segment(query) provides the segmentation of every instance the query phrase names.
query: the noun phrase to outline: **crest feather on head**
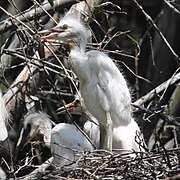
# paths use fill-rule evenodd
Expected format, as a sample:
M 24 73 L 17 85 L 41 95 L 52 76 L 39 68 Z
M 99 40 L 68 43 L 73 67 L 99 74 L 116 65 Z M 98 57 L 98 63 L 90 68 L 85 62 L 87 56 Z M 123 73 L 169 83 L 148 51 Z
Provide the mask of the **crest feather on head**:
M 67 14 L 67 15 L 62 18 L 57 26 L 57 27 L 61 27 L 66 26 L 70 27 L 74 30 L 74 34 L 75 32 L 84 44 L 85 42 L 85 46 L 88 42 L 91 42 L 91 33 L 90 29 L 86 26 L 85 25 L 80 19 L 75 17 L 75 16 Z

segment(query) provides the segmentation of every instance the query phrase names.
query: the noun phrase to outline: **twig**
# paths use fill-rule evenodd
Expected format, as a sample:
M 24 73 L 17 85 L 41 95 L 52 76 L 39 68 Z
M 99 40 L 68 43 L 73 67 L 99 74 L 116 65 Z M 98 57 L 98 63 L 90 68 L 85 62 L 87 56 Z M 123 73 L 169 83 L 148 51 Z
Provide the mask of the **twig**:
M 159 112 L 154 111 L 143 107 L 138 106 L 134 104 L 131 104 L 135 107 L 138 108 L 147 113 L 150 113 L 157 116 L 162 119 L 166 121 L 171 124 L 178 126 L 180 129 L 180 123 L 174 120 L 171 120 L 170 117 L 169 117 L 166 115 Z
M 52 157 L 46 161 L 42 164 L 36 169 L 30 173 L 27 177 L 24 178 L 24 180 L 29 180 L 35 178 L 37 178 L 39 173 L 44 173 L 46 170 L 51 164 L 53 160 L 53 157 Z
M 30 28 L 23 22 L 19 19 L 12 15 L 3 8 L 0 6 L 0 10 L 1 10 L 8 16 L 9 16 L 16 21 L 18 22 L 15 24 L 20 24 L 27 28 L 30 32 L 34 34 L 35 32 Z M 11 22 L 12 22 L 12 21 L 11 20 Z
M 152 90 L 148 93 L 133 103 L 134 105 L 139 106 L 151 100 L 152 100 L 155 95 L 156 94 L 160 93 L 162 91 L 167 88 L 167 86 L 171 85 L 175 83 L 180 80 L 180 73 L 177 73 L 177 74 L 173 76 L 169 79 L 154 89 Z
M 141 11 L 144 15 L 147 21 L 148 22 L 155 28 L 159 35 L 162 39 L 168 48 L 171 52 L 175 58 L 175 60 L 179 67 L 180 65 L 180 59 L 179 57 L 173 49 L 165 37 L 159 29 L 152 19 L 145 11 L 141 5 L 140 7 L 140 4 L 135 0 L 133 0 L 133 1 Z
M 175 173 L 178 173 L 179 168 L 178 163 L 178 159 L 177 155 L 180 149 L 178 148 L 171 150 L 166 150 L 166 156 L 163 148 L 159 151 L 152 152 L 148 153 L 142 153 L 142 156 L 138 156 L 134 159 L 127 156 L 117 155 L 115 152 L 110 155 L 104 156 L 103 152 L 94 151 L 85 155 L 79 162 L 77 167 L 73 168 L 68 167 L 59 169 L 60 168 L 54 169 L 53 173 L 49 172 L 39 177 L 45 178 L 52 177 L 63 178 L 63 176 L 69 179 L 114 179 L 150 179 L 150 180 L 162 178 L 175 175 Z M 172 167 L 170 170 L 168 162 L 163 159 L 167 158 L 167 155 Z
M 142 80 L 146 82 L 147 83 L 151 83 L 149 80 L 137 74 L 131 69 L 125 64 L 127 63 L 125 63 L 121 61 L 121 62 L 130 72 L 131 73 L 137 78 Z
M 166 162 L 169 168 L 171 169 L 172 167 L 169 157 L 169 154 L 168 154 L 166 149 L 160 137 L 158 135 L 157 138 L 160 143 L 162 148 L 163 148 L 164 154 L 165 154 L 164 159 Z
M 24 12 L 22 16 L 22 13 L 14 16 L 13 18 L 17 19 L 15 20 L 19 22 L 24 22 L 33 20 L 35 16 L 42 16 L 46 14 L 46 12 L 42 9 L 44 9 L 48 12 L 52 10 L 52 6 L 48 3 L 45 4 L 41 6 L 44 8 L 42 8 L 40 7 L 36 9 L 36 11 L 33 9 L 29 9 Z M 9 18 L 5 20 L 0 23 L 0 33 L 5 32 L 10 29 L 13 25 L 11 21 L 13 19 Z M 76 0 L 55 0 L 54 3 L 54 8 L 59 7 L 61 7 L 63 9 L 65 6 L 73 4 L 77 2 Z M 1 6 L 1 10 L 5 11 L 2 8 Z M 18 22 L 17 25 L 19 24 Z
M 93 174 L 95 173 L 92 173 L 86 169 L 82 168 L 82 171 L 87 174 L 90 178 L 92 177 L 96 180 L 102 179 L 97 176 Z
M 168 0 L 164 0 L 165 4 L 167 4 L 173 11 L 179 15 L 180 15 L 180 11 L 177 9 L 169 2 L 172 2 Z

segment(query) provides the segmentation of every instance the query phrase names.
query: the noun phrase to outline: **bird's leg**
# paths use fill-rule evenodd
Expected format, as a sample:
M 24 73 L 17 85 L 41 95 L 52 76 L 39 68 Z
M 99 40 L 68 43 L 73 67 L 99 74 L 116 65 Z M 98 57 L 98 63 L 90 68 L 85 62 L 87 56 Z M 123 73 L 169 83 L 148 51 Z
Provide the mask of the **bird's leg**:
M 112 135 L 113 131 L 112 133 L 113 127 L 112 120 L 109 112 L 106 112 L 106 125 L 104 126 L 100 125 L 100 148 L 112 151 Z

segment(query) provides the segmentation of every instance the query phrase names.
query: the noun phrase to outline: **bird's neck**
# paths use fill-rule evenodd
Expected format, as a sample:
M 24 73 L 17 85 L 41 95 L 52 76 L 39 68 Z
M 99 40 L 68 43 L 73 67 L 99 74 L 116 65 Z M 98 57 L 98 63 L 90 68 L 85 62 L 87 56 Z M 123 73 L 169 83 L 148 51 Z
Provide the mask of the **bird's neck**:
M 81 81 L 88 78 L 87 76 L 88 76 L 87 70 L 88 72 L 87 65 L 87 58 L 85 52 L 85 50 L 77 46 L 73 46 L 75 47 L 71 47 L 69 57 L 72 68 L 72 69 L 80 81 Z

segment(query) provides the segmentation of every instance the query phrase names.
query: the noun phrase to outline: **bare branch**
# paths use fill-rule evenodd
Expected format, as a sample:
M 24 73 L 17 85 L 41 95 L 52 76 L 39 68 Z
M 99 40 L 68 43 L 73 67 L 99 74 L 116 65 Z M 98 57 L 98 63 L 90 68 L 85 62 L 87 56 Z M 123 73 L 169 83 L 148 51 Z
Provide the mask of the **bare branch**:
M 159 93 L 166 89 L 168 86 L 173 84 L 179 81 L 180 79 L 180 73 L 177 74 L 173 76 L 169 79 L 154 89 L 152 90 L 148 93 L 133 103 L 134 105 L 139 106 L 140 106 L 149 101 L 152 100 L 155 95 L 155 93 Z
M 24 178 L 22 179 L 27 180 L 37 178 L 38 178 L 38 174 L 41 173 L 45 173 L 46 169 L 52 164 L 53 158 L 52 157 L 49 159 L 38 167 L 38 168 L 33 171 L 27 176 Z
M 173 11 L 179 15 L 180 15 L 180 11 L 171 4 L 171 1 L 167 0 L 164 0 L 164 1 Z
M 159 35 L 162 39 L 170 51 L 173 55 L 177 64 L 178 64 L 179 67 L 180 65 L 180 59 L 179 57 L 173 49 L 166 38 L 165 37 L 157 26 L 152 19 L 145 11 L 141 5 L 140 7 L 140 4 L 135 0 L 133 0 L 133 1 L 141 11 L 144 15 L 147 21 L 148 22 L 155 28 Z
M 46 14 L 46 11 L 45 13 L 44 9 L 48 12 L 52 11 L 52 6 L 48 3 L 45 4 L 41 6 L 44 8 L 39 7 L 35 9 L 37 10 L 31 8 L 31 9 L 26 10 L 25 12 L 17 15 L 15 15 L 13 19 L 16 19 L 16 21 L 21 22 L 25 22 L 33 20 L 35 16 L 42 16 Z M 0 33 L 4 32 L 12 28 L 13 24 L 12 21 L 12 17 L 5 20 L 0 23 Z M 61 7 L 62 9 L 66 6 L 73 4 L 78 2 L 75 0 L 55 0 L 54 3 L 54 8 Z M 0 7 L 0 9 L 4 11 L 2 7 Z M 15 23 L 18 25 L 21 23 Z

